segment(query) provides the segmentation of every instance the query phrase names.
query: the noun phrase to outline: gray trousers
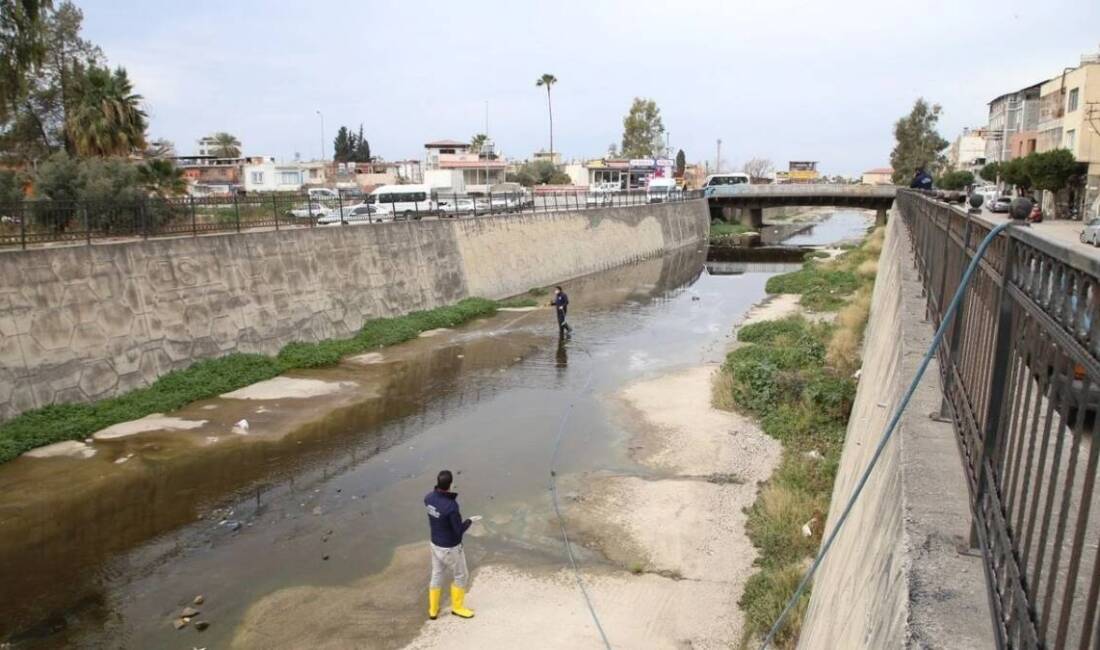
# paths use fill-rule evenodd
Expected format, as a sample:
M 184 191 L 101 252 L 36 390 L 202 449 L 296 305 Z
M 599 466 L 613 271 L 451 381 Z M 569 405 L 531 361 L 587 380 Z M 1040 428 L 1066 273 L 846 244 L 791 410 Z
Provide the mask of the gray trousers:
M 430 583 L 430 588 L 441 588 L 444 582 L 445 571 L 450 570 L 454 576 L 454 583 L 464 590 L 468 588 L 469 577 L 464 550 L 461 544 L 451 548 L 440 547 L 430 543 L 432 562 L 432 569 Z

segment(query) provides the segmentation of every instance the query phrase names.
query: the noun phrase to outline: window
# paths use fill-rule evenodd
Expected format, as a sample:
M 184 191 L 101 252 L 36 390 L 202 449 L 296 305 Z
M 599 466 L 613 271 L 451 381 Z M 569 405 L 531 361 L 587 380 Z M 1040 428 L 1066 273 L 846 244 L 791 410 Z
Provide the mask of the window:
M 1077 110 L 1079 101 L 1079 88 L 1072 88 L 1069 93 L 1067 103 L 1067 112 L 1072 112 Z
M 285 185 L 293 185 L 300 184 L 301 180 L 300 173 L 295 171 L 285 171 L 280 173 L 280 184 Z
M 250 175 L 251 179 L 251 183 L 257 185 L 262 185 L 264 182 L 264 175 L 262 171 L 253 171 Z
M 1076 134 L 1075 130 L 1067 130 L 1065 133 L 1065 148 L 1072 150 L 1075 148 L 1075 138 Z

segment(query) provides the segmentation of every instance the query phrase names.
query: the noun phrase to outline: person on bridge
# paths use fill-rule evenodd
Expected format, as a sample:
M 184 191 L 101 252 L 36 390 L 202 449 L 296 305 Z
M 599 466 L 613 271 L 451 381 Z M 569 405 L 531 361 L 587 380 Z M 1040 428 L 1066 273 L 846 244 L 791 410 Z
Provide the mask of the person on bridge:
M 567 311 L 569 303 L 569 299 L 567 295 L 563 290 L 561 286 L 556 286 L 554 292 L 550 305 L 556 308 L 556 312 L 559 328 L 560 335 L 564 336 L 571 337 L 573 329 L 566 321 Z
M 438 472 L 435 488 L 423 498 L 427 510 L 430 532 L 430 547 L 432 562 L 429 595 L 429 618 L 435 620 L 439 614 L 445 570 L 451 570 L 454 580 L 450 589 L 452 614 L 464 618 L 473 618 L 474 612 L 463 605 L 469 581 L 469 575 L 462 542 L 464 532 L 481 517 L 476 516 L 463 520 L 460 513 L 456 493 L 451 491 L 454 476 L 448 469 Z
M 910 185 L 910 189 L 933 190 L 933 180 L 930 174 L 928 174 L 924 167 L 919 167 L 916 171 Z

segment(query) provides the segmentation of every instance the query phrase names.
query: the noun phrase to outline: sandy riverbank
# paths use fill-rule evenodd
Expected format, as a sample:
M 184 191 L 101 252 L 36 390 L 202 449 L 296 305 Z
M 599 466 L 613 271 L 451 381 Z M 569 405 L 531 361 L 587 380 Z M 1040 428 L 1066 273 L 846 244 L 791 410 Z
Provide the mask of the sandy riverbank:
M 779 459 L 780 447 L 746 418 L 710 406 L 711 382 L 718 366 L 705 365 L 632 384 L 613 398 L 622 416 L 632 454 L 644 471 L 637 474 L 562 477 L 566 522 L 575 543 L 601 557 L 582 561 L 582 575 L 607 635 L 615 648 L 726 648 L 740 639 L 741 613 L 737 603 L 756 554 L 744 533 L 745 509 L 755 498 L 758 482 L 768 477 Z M 307 586 L 278 590 L 252 605 L 237 631 L 233 647 L 355 647 L 386 648 L 513 647 L 534 644 L 541 648 L 597 648 L 603 646 L 571 571 L 552 559 L 525 567 L 500 558 L 473 563 L 474 582 L 468 601 L 478 614 L 470 621 L 445 615 L 428 622 L 424 614 L 428 557 L 423 544 L 400 547 L 386 571 L 345 586 Z M 544 521 L 548 536 L 557 531 L 550 511 Z

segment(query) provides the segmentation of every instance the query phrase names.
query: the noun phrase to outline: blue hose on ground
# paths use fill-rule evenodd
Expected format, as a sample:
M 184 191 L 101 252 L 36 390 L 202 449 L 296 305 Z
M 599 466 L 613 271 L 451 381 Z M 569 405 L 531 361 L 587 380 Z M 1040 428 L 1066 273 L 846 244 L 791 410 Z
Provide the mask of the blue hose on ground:
M 946 311 L 929 347 L 922 360 L 912 381 L 890 420 L 886 429 L 869 462 L 838 520 L 821 548 L 812 564 L 761 645 L 761 650 L 765 650 L 771 644 L 786 618 L 805 590 L 847 519 L 885 447 L 892 436 L 900 419 L 906 408 L 935 352 L 941 343 L 948 325 L 951 322 L 974 272 L 989 246 L 998 235 L 1014 223 L 1010 221 L 996 226 L 981 242 L 961 279 L 957 290 Z

